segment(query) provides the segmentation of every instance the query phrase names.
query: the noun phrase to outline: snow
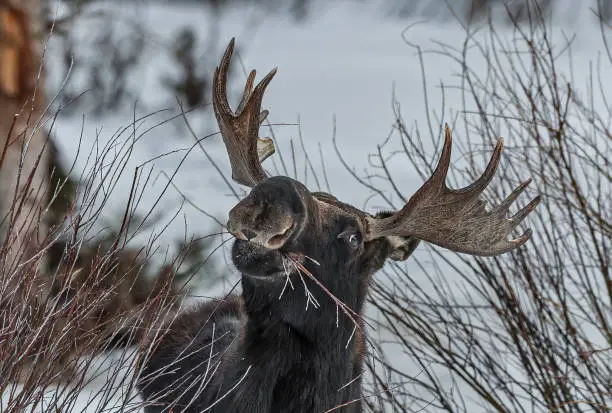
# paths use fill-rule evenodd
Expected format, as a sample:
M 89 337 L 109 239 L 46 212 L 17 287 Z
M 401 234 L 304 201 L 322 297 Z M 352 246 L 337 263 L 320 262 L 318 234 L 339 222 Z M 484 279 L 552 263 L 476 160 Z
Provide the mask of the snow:
M 227 40 L 235 35 L 240 57 L 246 69 L 257 68 L 259 78 L 274 67 L 280 68 L 264 99 L 264 107 L 270 110 L 270 123 L 295 124 L 299 120 L 306 150 L 319 170 L 319 143 L 324 155 L 332 191 L 340 199 L 371 210 L 390 207 L 376 198 L 364 205 L 365 193 L 337 160 L 332 142 L 333 130 L 345 159 L 360 172 L 368 164 L 367 154 L 376 150 L 376 145 L 386 138 L 394 122 L 391 101 L 394 92 L 402 106 L 402 113 L 409 123 L 424 127 L 426 123 L 421 68 L 414 49 L 404 42 L 403 36 L 424 48 L 431 47 L 434 40 L 460 47 L 466 35 L 457 22 L 447 20 L 401 21 L 385 17 L 370 8 L 340 3 L 326 8 L 326 12 L 315 19 L 299 24 L 281 15 L 266 17 L 251 9 L 232 10 L 224 13 L 216 23 L 219 29 L 218 59 Z M 158 81 L 160 74 L 172 71 L 169 58 L 159 45 L 168 43 L 180 25 L 189 24 L 207 37 L 211 16 L 206 9 L 193 6 L 146 5 L 138 1 L 136 7 L 113 1 L 112 9 L 105 4 L 104 9 L 116 16 L 116 25 L 136 21 L 155 33 L 145 41 L 146 52 L 142 67 L 130 81 L 142 91 L 140 115 L 159 109 L 172 98 L 160 92 Z M 201 151 L 195 148 L 178 171 L 173 183 L 195 204 L 223 221 L 235 200 Z M 110 220 L 121 210 L 129 192 L 133 168 L 157 156 L 193 144 L 180 118 L 151 130 L 136 146 L 136 150 L 106 212 Z M 83 127 L 83 145 L 91 148 L 98 130 L 103 141 L 119 128 L 130 124 L 133 117 L 131 111 L 102 118 L 76 111 L 57 120 L 54 136 L 66 160 L 72 160 L 76 153 L 76 143 Z M 589 59 L 596 59 L 599 52 L 599 29 L 590 19 L 589 2 L 582 2 L 574 26 L 563 21 L 555 28 L 571 32 L 580 27 L 575 40 L 575 74 L 588 73 Z M 437 111 L 441 104 L 440 83 L 453 84 L 453 75 L 460 69 L 445 57 L 425 54 L 430 105 Z M 183 237 L 187 227 L 190 235 L 219 231 L 215 223 L 187 204 L 166 232 L 168 242 Z M 155 160 L 155 179 L 143 200 L 141 210 L 147 210 L 168 180 L 159 171 L 171 174 L 184 152 Z M 400 162 L 392 162 L 393 174 L 402 178 L 397 182 L 405 195 L 415 191 L 422 182 L 418 175 Z M 213 135 L 202 143 L 223 171 L 228 174 L 229 166 L 218 135 Z M 288 157 L 290 139 L 298 138 L 298 128 L 293 125 L 274 126 L 277 147 Z M 189 114 L 199 137 L 212 133 L 210 107 L 205 112 Z M 61 81 L 52 39 L 48 52 L 49 76 L 51 87 L 57 87 Z M 75 29 L 84 45 L 95 30 L 95 18 L 79 20 Z M 181 197 L 171 186 L 158 209 L 173 212 L 178 208 Z M 450 91 L 446 97 L 447 117 L 453 107 L 460 107 L 460 94 Z M 145 122 L 144 130 L 176 112 L 175 107 Z M 415 368 L 403 355 L 395 354 L 400 369 Z M 229 288 L 226 283 L 215 290 L 198 291 L 203 295 L 218 295 Z M 227 249 L 219 249 L 217 260 L 227 259 Z M 304 169 L 302 155 L 298 155 L 300 175 Z M 76 49 L 85 55 L 93 52 L 82 46 Z M 85 166 L 82 155 L 77 162 L 77 169 Z M 95 406 L 83 406 L 83 411 L 96 411 Z M 272 169 L 272 161 L 267 161 L 265 166 Z M 309 187 L 316 189 L 310 176 Z M 83 402 L 91 395 L 83 394 Z M 500 32 L 510 35 L 503 27 Z M 235 56 L 232 64 L 239 65 Z

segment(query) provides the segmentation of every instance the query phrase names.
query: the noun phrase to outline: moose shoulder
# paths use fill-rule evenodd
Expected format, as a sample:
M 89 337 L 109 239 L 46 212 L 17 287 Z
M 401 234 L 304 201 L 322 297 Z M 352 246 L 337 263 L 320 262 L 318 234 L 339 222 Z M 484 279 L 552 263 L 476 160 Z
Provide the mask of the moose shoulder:
M 255 70 L 248 77 L 242 99 L 235 113 L 228 105 L 226 93 L 227 74 L 234 45 L 233 38 L 214 74 L 213 103 L 216 118 L 230 159 L 233 180 L 253 188 L 229 213 L 228 230 L 235 238 L 232 253 L 233 263 L 242 275 L 242 295 L 205 303 L 181 315 L 171 324 L 146 361 L 139 388 L 148 404 L 147 412 L 324 412 L 328 411 L 361 412 L 361 380 L 366 341 L 361 317 L 371 277 L 388 259 L 405 260 L 421 240 L 455 251 L 476 255 L 496 255 L 516 249 L 529 239 L 530 231 L 515 239 L 508 240 L 509 233 L 538 205 L 539 197 L 508 219 L 507 210 L 530 181 L 521 184 L 499 205 L 487 210 L 480 195 L 490 182 L 499 163 L 502 147 L 501 138 L 483 175 L 467 188 L 452 190 L 444 184 L 450 162 L 452 139 L 448 126 L 440 160 L 434 173 L 400 211 L 373 215 L 340 201 L 330 194 L 309 191 L 302 183 L 285 176 L 268 177 L 260 163 L 274 152 L 272 140 L 259 138 L 259 126 L 268 113 L 261 110 L 262 96 L 277 70 L 272 71 L 254 88 Z

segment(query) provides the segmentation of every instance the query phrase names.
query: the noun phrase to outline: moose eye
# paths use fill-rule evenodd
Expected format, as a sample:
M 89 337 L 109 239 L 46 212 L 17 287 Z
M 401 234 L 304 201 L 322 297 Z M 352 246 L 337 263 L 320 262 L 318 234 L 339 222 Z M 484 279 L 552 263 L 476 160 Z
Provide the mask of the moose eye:
M 361 243 L 361 237 L 359 233 L 354 233 L 349 236 L 347 241 L 351 248 L 356 249 L 358 249 Z
M 351 230 L 346 230 L 338 235 L 337 239 L 342 239 L 354 250 L 358 249 L 361 244 L 362 240 L 362 236 L 359 231 Z

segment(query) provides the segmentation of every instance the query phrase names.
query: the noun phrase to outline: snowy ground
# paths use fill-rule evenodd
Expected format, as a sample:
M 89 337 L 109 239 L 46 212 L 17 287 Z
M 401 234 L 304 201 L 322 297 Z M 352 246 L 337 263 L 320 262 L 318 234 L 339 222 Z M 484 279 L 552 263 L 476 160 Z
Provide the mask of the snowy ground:
M 423 126 L 426 121 L 423 100 L 421 69 L 414 51 L 402 38 L 402 31 L 412 26 L 405 36 L 425 48 L 436 40 L 460 47 L 465 34 L 457 23 L 449 21 L 409 22 L 387 18 L 369 9 L 340 4 L 327 9 L 326 13 L 311 21 L 298 25 L 280 15 L 263 19 L 254 12 L 238 11 L 226 12 L 219 23 L 221 44 L 235 35 L 245 67 L 258 69 L 259 77 L 275 66 L 280 69 L 268 90 L 263 105 L 271 111 L 271 123 L 296 123 L 299 117 L 306 150 L 318 165 L 319 143 L 324 155 L 332 191 L 340 199 L 363 206 L 365 194 L 338 162 L 332 144 L 335 117 L 336 137 L 346 159 L 360 171 L 368 163 L 367 153 L 374 151 L 377 144 L 386 138 L 394 120 L 391 104 L 393 87 L 407 121 Z M 168 96 L 159 96 L 156 82 L 161 71 L 170 70 L 168 59 L 155 45 L 169 40 L 178 26 L 187 22 L 205 32 L 209 16 L 205 10 L 194 7 L 171 7 L 139 5 L 135 8 L 113 2 L 118 21 L 134 19 L 155 30 L 156 37 L 149 39 L 146 62 L 133 81 L 140 85 L 148 103 L 147 112 L 167 104 Z M 235 201 L 202 152 L 195 149 L 176 175 L 175 183 L 195 205 L 222 219 Z M 185 132 L 180 119 L 154 129 L 140 142 L 130 164 L 132 168 L 166 152 L 190 146 L 193 142 Z M 591 22 L 587 2 L 582 2 L 574 26 L 560 20 L 557 28 L 572 33 L 580 27 L 575 43 L 575 74 L 587 73 L 589 59 L 596 59 L 599 51 L 599 28 Z M 453 75 L 459 68 L 443 57 L 428 54 L 425 58 L 431 107 L 437 109 L 441 102 L 438 84 L 453 84 Z M 83 113 L 58 119 L 54 135 L 67 161 L 74 157 Z M 107 139 L 117 128 L 131 124 L 132 113 L 99 119 L 85 113 L 83 134 L 85 146 L 92 145 L 96 130 L 102 128 L 101 139 Z M 207 233 L 218 230 L 213 221 L 188 205 L 182 208 L 189 232 Z M 391 164 L 395 175 L 403 178 L 397 182 L 406 194 L 414 190 L 422 183 L 416 173 L 397 162 Z M 273 126 L 277 144 L 285 155 L 289 154 L 289 139 L 299 136 L 296 126 Z M 132 179 L 132 171 L 128 170 L 116 192 L 107 216 L 112 217 L 122 206 Z M 218 135 L 203 142 L 223 171 L 228 172 L 229 166 Z M 156 160 L 156 171 L 172 172 L 178 163 L 181 153 Z M 167 181 L 163 174 L 156 179 L 143 203 L 143 208 L 152 202 Z M 160 208 L 176 209 L 182 197 L 170 187 Z M 185 224 L 182 216 L 168 230 L 169 240 L 183 236 Z M 197 133 L 202 136 L 211 131 L 198 115 L 193 115 Z M 449 93 L 446 98 L 446 108 L 459 107 L 460 95 Z M 82 22 L 81 31 L 84 43 L 95 26 L 90 22 Z M 53 42 L 48 53 L 51 66 L 51 83 L 56 86 L 60 81 L 53 71 Z M 389 207 L 374 198 L 365 207 L 374 210 L 378 207 Z M 199 291 L 203 296 L 223 293 L 226 285 L 214 290 Z M 408 369 L 412 366 L 398 354 L 398 365 Z M 228 250 L 220 249 L 218 259 L 222 261 Z M 298 156 L 299 171 L 303 171 L 303 160 Z M 169 114 L 161 114 L 158 119 L 168 118 Z

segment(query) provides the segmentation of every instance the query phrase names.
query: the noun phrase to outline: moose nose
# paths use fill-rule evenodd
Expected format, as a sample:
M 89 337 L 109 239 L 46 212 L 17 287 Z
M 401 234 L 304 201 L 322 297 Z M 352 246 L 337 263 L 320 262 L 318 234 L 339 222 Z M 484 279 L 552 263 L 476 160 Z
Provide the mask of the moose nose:
M 228 231 L 238 239 L 250 241 L 270 249 L 277 249 L 283 246 L 290 236 L 293 226 L 290 226 L 277 231 L 261 231 L 257 232 L 250 229 L 244 228 L 237 229 L 235 226 L 231 226 L 231 220 L 228 224 Z
M 283 246 L 290 236 L 293 228 L 293 221 L 291 218 L 282 216 L 276 219 L 271 218 L 260 223 L 256 223 L 248 208 L 243 208 L 240 204 L 230 211 L 227 226 L 228 231 L 238 239 L 252 242 L 270 249 L 277 249 Z
M 249 240 L 254 239 L 257 235 L 258 234 L 254 231 L 247 228 L 245 228 L 241 230 L 242 233 L 248 241 Z
M 241 228 L 240 226 L 235 223 L 235 221 L 230 218 L 230 219 L 227 223 L 228 232 L 238 239 L 245 240 L 250 240 L 257 236 L 256 235 L 255 231 L 250 230 Z M 245 235 L 244 230 L 249 234 L 250 238 Z

